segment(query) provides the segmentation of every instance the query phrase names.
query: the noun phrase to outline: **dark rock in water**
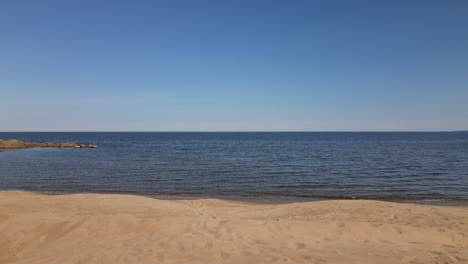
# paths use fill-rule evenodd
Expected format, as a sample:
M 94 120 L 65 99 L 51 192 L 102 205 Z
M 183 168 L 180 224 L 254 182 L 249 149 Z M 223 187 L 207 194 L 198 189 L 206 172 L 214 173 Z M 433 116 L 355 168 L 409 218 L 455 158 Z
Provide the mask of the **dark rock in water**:
M 46 142 L 42 143 L 34 142 L 26 142 L 13 139 L 14 140 L 1 140 L 0 138 L 0 149 L 14 149 L 21 148 L 42 147 L 56 147 L 61 148 L 70 147 L 79 148 L 83 148 L 86 146 L 84 145 L 80 145 L 74 142 Z M 90 148 L 97 148 L 98 146 L 94 144 L 89 145 Z

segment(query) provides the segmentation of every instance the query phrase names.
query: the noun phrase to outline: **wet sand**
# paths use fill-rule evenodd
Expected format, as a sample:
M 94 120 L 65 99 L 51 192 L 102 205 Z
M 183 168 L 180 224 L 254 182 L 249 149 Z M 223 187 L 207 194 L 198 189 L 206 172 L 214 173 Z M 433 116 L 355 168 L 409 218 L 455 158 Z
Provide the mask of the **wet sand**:
M 0 263 L 217 263 L 450 263 L 468 263 L 468 207 L 416 205 L 363 200 L 345 201 L 326 201 L 286 204 L 266 204 L 228 201 L 210 199 L 200 200 L 160 200 L 137 196 L 102 194 L 47 195 L 15 191 L 0 191 Z

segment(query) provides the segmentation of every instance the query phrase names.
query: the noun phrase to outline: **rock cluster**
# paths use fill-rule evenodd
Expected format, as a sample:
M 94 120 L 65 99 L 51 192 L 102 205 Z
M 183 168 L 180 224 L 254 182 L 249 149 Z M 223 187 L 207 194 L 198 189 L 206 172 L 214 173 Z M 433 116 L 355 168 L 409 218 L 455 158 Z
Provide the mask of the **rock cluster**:
M 12 149 L 21 148 L 42 147 L 55 147 L 62 148 L 67 147 L 80 148 L 84 148 L 87 146 L 83 145 L 80 145 L 75 142 L 62 142 L 64 143 L 56 142 L 46 142 L 42 143 L 32 142 L 21 141 L 13 139 L 11 140 L 1 140 L 0 138 L 0 149 Z M 90 144 L 87 148 L 97 148 L 98 146 L 94 144 Z

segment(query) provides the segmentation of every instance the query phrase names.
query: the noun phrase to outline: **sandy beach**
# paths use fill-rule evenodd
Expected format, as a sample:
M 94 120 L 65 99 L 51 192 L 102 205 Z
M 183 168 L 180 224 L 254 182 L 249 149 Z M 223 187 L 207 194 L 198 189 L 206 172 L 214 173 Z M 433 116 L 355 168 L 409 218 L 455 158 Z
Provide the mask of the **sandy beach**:
M 0 192 L 0 263 L 217 263 L 468 263 L 468 207 L 432 206 L 361 200 L 349 201 L 328 201 L 287 204 L 260 204 L 209 199 L 201 200 L 160 200 L 137 196 L 100 194 L 48 195 L 14 191 Z

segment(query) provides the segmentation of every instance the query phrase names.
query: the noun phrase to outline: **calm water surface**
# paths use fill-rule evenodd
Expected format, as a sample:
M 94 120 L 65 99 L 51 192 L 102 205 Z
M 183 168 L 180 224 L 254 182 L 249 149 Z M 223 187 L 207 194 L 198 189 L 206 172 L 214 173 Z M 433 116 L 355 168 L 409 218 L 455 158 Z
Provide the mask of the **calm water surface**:
M 468 133 L 457 132 L 443 133 L 323 133 L 316 132 L 304 133 L 165 133 L 0 133 L 0 139 L 17 139 L 31 141 L 74 141 L 85 144 L 96 143 L 102 148 L 96 149 L 74 149 L 38 148 L 0 151 L 0 190 L 23 190 L 58 193 L 95 192 L 128 193 L 147 195 L 162 198 L 217 198 L 266 201 L 306 201 L 320 198 L 369 199 L 404 201 L 429 201 L 433 200 L 468 201 Z

